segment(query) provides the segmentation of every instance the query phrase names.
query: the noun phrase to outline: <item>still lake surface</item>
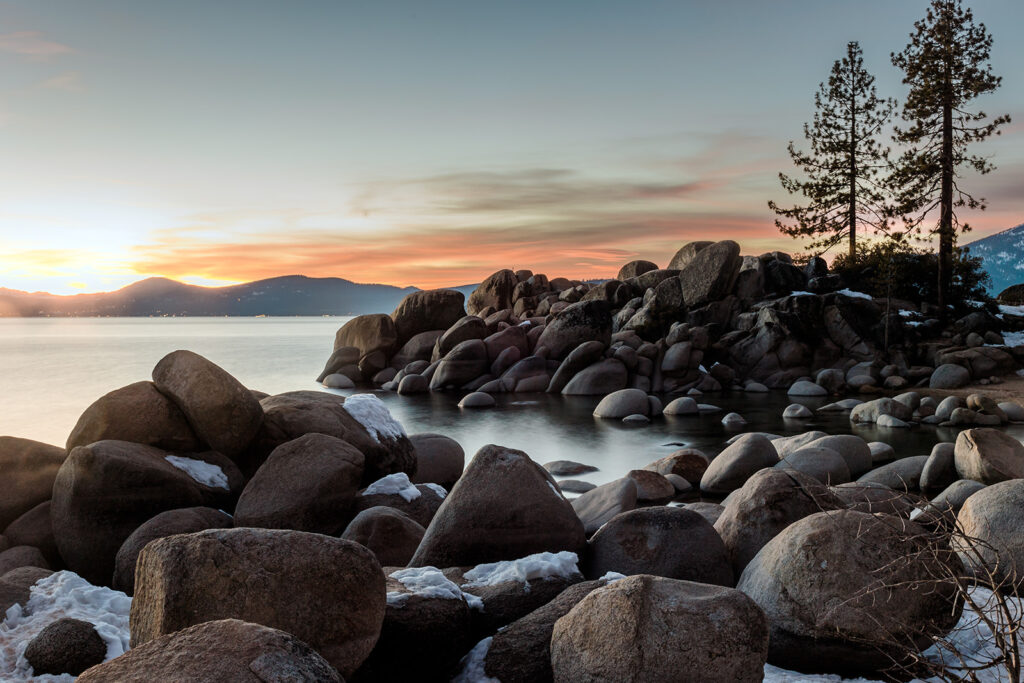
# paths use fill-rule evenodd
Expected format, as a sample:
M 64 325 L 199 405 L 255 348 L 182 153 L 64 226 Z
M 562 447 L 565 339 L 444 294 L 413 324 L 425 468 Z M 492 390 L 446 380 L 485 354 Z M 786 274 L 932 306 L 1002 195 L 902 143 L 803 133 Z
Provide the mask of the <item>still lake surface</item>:
M 247 386 L 269 393 L 323 388 L 314 381 L 332 350 L 334 333 L 348 318 L 311 318 L 76 318 L 0 319 L 0 433 L 62 445 L 82 412 L 102 394 L 132 382 L 149 379 L 152 367 L 169 351 L 189 348 L 225 368 Z M 845 414 L 822 415 L 806 422 L 783 420 L 780 415 L 790 401 L 782 391 L 765 394 L 725 393 L 705 395 L 700 401 L 720 406 L 724 412 L 694 417 L 664 417 L 644 426 L 626 426 L 619 422 L 593 418 L 591 414 L 599 399 L 541 394 L 499 395 L 496 409 L 460 411 L 458 392 L 408 397 L 377 391 L 408 432 L 439 432 L 458 440 L 470 456 L 485 444 L 494 443 L 522 450 L 540 463 L 564 458 L 599 466 L 600 471 L 580 478 L 601 484 L 687 445 L 715 455 L 735 430 L 725 430 L 720 421 L 725 412 L 737 411 L 750 423 L 743 431 L 763 431 L 790 435 L 815 428 L 832 434 L 849 433 L 892 444 L 901 456 L 927 454 L 935 442 L 954 440 L 958 430 L 925 427 L 911 430 L 852 428 Z M 1010 431 L 1018 438 L 1024 437 L 1024 428 L 1015 425 Z M 823 401 L 801 400 L 813 409 Z

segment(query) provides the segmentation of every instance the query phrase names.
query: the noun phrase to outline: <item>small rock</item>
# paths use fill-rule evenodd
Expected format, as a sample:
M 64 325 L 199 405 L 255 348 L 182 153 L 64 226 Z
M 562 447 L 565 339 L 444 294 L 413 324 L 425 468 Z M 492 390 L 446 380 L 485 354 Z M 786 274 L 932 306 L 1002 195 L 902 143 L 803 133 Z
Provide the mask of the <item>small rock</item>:
M 73 676 L 78 676 L 87 669 L 103 662 L 107 653 L 107 645 L 96 631 L 92 623 L 74 618 L 61 618 L 47 626 L 31 640 L 25 650 L 24 655 L 36 676 L 69 674 Z
M 495 404 L 495 399 L 489 394 L 482 392 L 473 392 L 463 397 L 457 406 L 460 408 L 482 408 L 493 407 Z
M 782 415 L 784 419 L 810 419 L 814 416 L 812 411 L 804 405 L 798 404 L 790 404 L 784 411 Z

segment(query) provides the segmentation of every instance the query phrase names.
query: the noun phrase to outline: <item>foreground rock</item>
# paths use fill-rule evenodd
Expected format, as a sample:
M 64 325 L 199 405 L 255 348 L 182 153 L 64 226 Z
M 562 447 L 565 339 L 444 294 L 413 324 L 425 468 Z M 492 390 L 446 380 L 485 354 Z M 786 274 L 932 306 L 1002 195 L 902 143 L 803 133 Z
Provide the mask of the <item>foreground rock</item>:
M 765 545 L 744 570 L 737 587 L 752 598 L 766 613 L 771 627 L 769 662 L 780 667 L 810 673 L 836 673 L 872 677 L 907 658 L 907 646 L 927 647 L 935 637 L 944 636 L 958 621 L 962 604 L 954 577 L 960 570 L 956 559 L 933 544 L 937 541 L 914 523 L 847 510 L 816 513 L 792 524 Z
M 741 487 L 753 474 L 762 469 L 773 466 L 779 462 L 779 454 L 772 442 L 760 434 L 753 433 L 742 435 L 711 461 L 700 482 L 701 492 L 712 494 L 727 494 Z
M 985 428 L 965 430 L 959 434 L 956 441 L 954 453 L 955 468 L 960 478 L 969 479 L 988 485 L 1011 479 L 1024 478 L 1024 444 L 1001 430 Z
M 153 369 L 153 380 L 157 389 L 172 400 L 183 413 L 198 437 L 212 449 L 230 457 L 235 457 L 243 453 L 256 437 L 263 419 L 263 411 L 254 395 L 226 371 L 203 357 L 190 351 L 179 350 L 168 354 Z
M 65 459 L 64 449 L 35 441 L 0 435 L 0 471 L 4 472 L 0 480 L 0 528 L 4 528 L 20 516 L 51 497 L 55 477 Z
M 305 532 L 244 529 L 211 530 L 159 539 L 145 547 L 139 557 L 136 575 L 136 590 L 131 609 L 131 645 L 135 649 L 166 634 L 206 621 L 235 618 L 281 629 L 310 644 L 344 676 L 350 676 L 369 655 L 380 633 L 385 604 L 385 582 L 383 573 L 373 553 L 356 543 Z
M 149 446 L 120 441 L 102 441 L 73 450 L 60 469 L 53 485 L 51 520 L 58 551 L 68 567 L 93 584 L 108 585 L 114 573 L 116 555 L 124 542 L 139 526 L 161 512 L 178 508 L 200 507 L 229 508 L 241 485 L 242 477 L 231 461 L 217 454 L 200 454 L 219 465 L 192 457 L 178 460 L 208 475 L 203 483 L 167 459 L 180 458 Z
M 465 566 L 524 557 L 538 552 L 567 550 L 581 554 L 585 545 L 583 525 L 569 503 L 558 490 L 553 478 L 523 452 L 488 444 L 478 451 L 455 486 L 445 499 L 427 529 L 422 542 L 409 565 L 415 567 L 431 566 L 440 567 Z
M 555 623 L 551 641 L 551 660 L 554 680 L 559 683 L 600 682 L 692 681 L 730 683 L 761 681 L 768 647 L 768 625 L 763 612 L 748 597 L 733 589 L 643 575 L 620 580 L 592 592 Z
M 327 683 L 342 683 L 343 679 L 327 660 L 299 639 L 283 631 L 235 619 L 219 619 L 205 622 L 158 638 L 133 648 L 122 656 L 88 670 L 77 680 L 83 683 L 151 683 L 155 681 L 216 681 L 236 683 L 267 683 L 271 681 L 312 681 Z
M 106 657 L 108 647 L 91 623 L 74 618 L 62 618 L 48 625 L 28 643 L 24 653 L 36 676 L 69 674 L 76 677 L 90 667 L 102 663 Z
M 956 517 L 963 533 L 953 537 L 953 544 L 964 563 L 980 580 L 1019 589 L 1024 583 L 1024 529 L 1020 522 L 1020 512 L 1024 507 L 1024 479 L 1015 479 L 994 484 L 969 494 Z

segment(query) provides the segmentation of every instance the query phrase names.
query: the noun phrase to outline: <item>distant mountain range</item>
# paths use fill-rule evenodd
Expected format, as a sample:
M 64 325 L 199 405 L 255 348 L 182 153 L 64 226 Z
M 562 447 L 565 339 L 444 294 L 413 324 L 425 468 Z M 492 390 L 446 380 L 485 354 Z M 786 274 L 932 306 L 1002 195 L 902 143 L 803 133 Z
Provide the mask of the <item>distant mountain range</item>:
M 983 264 L 992 281 L 989 292 L 993 297 L 1012 285 L 1024 283 L 1024 224 L 1018 226 L 968 244 L 970 255 L 982 258 Z
M 233 286 L 211 288 L 190 285 L 164 278 L 148 278 L 112 292 L 63 296 L 37 292 L 32 293 L 0 288 L 0 317 L 207 316 L 294 316 L 357 315 L 367 313 L 390 313 L 405 296 L 418 289 L 414 287 L 400 288 L 390 285 L 360 284 L 339 278 L 315 278 L 293 275 L 261 280 Z M 477 285 L 453 287 L 467 295 Z

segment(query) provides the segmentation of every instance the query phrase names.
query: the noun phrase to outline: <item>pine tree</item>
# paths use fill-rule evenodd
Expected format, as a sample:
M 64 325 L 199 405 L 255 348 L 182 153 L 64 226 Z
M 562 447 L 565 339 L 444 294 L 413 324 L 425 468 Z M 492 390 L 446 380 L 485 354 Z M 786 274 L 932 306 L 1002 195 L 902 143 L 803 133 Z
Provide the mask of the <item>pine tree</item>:
M 864 69 L 862 51 L 857 42 L 849 42 L 845 58 L 835 61 L 827 84 L 821 83 L 814 99 L 816 111 L 812 123 L 804 125 L 804 135 L 810 144 L 810 153 L 801 152 L 790 142 L 788 150 L 794 164 L 802 169 L 808 179 L 802 180 L 779 173 L 781 184 L 788 193 L 801 195 L 809 201 L 806 205 L 783 208 L 770 200 L 769 207 L 787 223 L 777 218 L 775 223 L 782 232 L 793 237 L 818 237 L 808 248 L 826 250 L 848 238 L 850 258 L 855 256 L 858 227 L 885 230 L 888 216 L 888 193 L 885 180 L 889 150 L 878 141 L 895 108 L 895 101 L 878 98 L 873 76 Z
M 907 128 L 897 128 L 895 140 L 910 146 L 900 158 L 894 180 L 898 188 L 898 207 L 909 229 L 919 232 L 930 214 L 938 208 L 938 223 L 927 231 L 938 236 L 938 302 L 944 312 L 949 300 L 953 275 L 953 261 L 957 232 L 971 229 L 956 214 L 956 208 L 985 209 L 985 200 L 967 193 L 960 185 L 962 168 L 972 169 L 982 175 L 995 168 L 985 157 L 968 154 L 969 145 L 999 133 L 998 127 L 1010 120 L 1009 116 L 1001 116 L 989 121 L 983 111 L 973 113 L 966 108 L 972 100 L 999 87 L 1002 78 L 993 75 L 989 61 L 992 39 L 983 24 L 974 22 L 972 11 L 961 6 L 960 0 L 933 0 L 925 18 L 915 23 L 915 30 L 903 52 L 892 55 L 892 63 L 904 72 L 903 83 L 911 87 L 901 114 Z

